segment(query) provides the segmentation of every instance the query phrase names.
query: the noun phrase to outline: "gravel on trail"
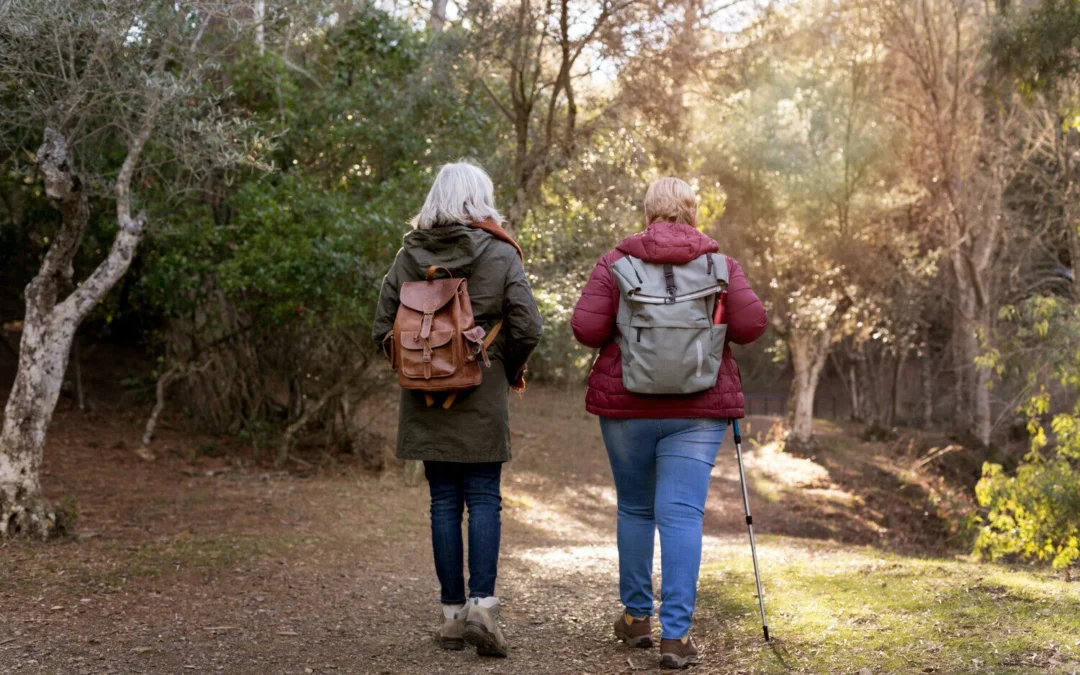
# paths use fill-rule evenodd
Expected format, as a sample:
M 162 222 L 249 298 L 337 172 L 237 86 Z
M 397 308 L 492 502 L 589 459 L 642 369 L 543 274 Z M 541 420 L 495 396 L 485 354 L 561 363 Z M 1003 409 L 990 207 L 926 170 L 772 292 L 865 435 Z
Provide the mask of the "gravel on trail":
M 159 458 L 150 464 L 135 458 L 130 439 L 137 438 L 138 418 L 98 417 L 90 421 L 73 411 L 61 412 L 50 436 L 44 480 L 52 499 L 71 502 L 80 510 L 75 536 L 57 543 L 0 543 L 0 673 L 106 674 L 111 673 L 423 673 L 628 673 L 657 670 L 658 650 L 632 650 L 616 641 L 610 626 L 618 611 L 615 495 L 596 420 L 582 412 L 579 391 L 537 388 L 513 407 L 514 458 L 504 475 L 503 543 L 498 587 L 511 654 L 507 659 L 479 658 L 473 651 L 446 652 L 432 638 L 439 614 L 438 589 L 431 558 L 426 484 L 409 486 L 400 465 L 375 477 L 346 462 L 307 455 L 309 468 L 276 472 L 214 450 L 214 444 L 165 429 L 157 445 Z M 724 454 L 715 474 L 706 523 L 705 561 L 722 546 L 746 546 L 734 459 Z M 694 633 L 705 661 L 694 673 L 724 673 L 724 650 L 747 648 L 725 643 L 724 617 L 699 612 Z M 384 406 L 372 429 L 389 436 L 396 415 Z

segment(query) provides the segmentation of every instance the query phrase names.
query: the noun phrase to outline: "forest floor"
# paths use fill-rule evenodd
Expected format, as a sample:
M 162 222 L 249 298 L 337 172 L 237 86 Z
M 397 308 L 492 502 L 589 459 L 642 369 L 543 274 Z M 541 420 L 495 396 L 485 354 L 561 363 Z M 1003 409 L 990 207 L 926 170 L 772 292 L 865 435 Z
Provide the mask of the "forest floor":
M 64 403 L 50 432 L 44 479 L 49 497 L 79 511 L 74 535 L 56 543 L 0 543 L 0 673 L 96 674 L 101 673 L 626 673 L 657 671 L 657 650 L 629 650 L 614 639 L 609 624 L 618 611 L 614 492 L 596 421 L 582 411 L 582 391 L 535 387 L 512 410 L 515 458 L 504 474 L 503 548 L 499 584 L 511 654 L 506 660 L 481 659 L 471 652 L 443 652 L 431 638 L 439 612 L 429 539 L 426 485 L 409 485 L 401 465 L 373 477 L 350 458 L 309 449 L 285 470 L 273 470 L 257 452 L 237 441 L 187 435 L 165 425 L 156 444 L 159 459 L 151 463 L 134 457 L 141 412 L 82 414 Z M 930 460 L 938 439 L 907 434 L 890 443 L 862 443 L 847 428 L 820 424 L 821 447 L 813 457 L 793 457 L 768 442 L 769 418 L 753 418 L 743 427 L 772 643 L 762 643 L 733 447 L 728 440 L 717 461 L 706 517 L 704 560 L 694 635 L 704 657 L 693 673 L 1080 673 L 1080 586 L 1051 571 L 974 562 L 966 556 L 949 521 L 963 511 L 973 472 L 958 451 Z M 371 402 L 372 440 L 388 452 L 396 416 L 391 400 Z

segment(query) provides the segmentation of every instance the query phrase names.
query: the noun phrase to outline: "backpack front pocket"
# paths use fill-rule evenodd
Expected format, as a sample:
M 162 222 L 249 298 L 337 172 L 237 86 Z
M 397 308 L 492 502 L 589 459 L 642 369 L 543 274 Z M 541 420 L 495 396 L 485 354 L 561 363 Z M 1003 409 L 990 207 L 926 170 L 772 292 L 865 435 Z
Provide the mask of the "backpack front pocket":
M 722 326 L 694 327 L 660 327 L 630 326 L 623 338 L 623 383 L 629 392 L 645 394 L 690 394 L 708 390 L 716 383 L 723 347 Z M 717 328 L 721 329 L 718 341 L 716 333 Z
M 453 339 L 454 331 L 449 329 L 432 330 L 427 340 L 421 338 L 419 332 L 407 332 L 402 334 L 401 339 L 400 368 L 403 375 L 409 378 L 420 379 L 430 379 L 452 376 L 455 372 L 455 347 Z

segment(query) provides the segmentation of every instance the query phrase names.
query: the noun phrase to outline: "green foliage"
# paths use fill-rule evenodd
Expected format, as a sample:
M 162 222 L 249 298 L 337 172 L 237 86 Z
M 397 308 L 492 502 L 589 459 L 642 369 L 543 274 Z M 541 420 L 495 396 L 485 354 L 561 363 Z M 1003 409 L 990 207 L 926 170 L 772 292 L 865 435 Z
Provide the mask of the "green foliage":
M 181 224 L 159 237 L 143 284 L 167 316 L 178 317 L 193 310 L 210 293 L 221 291 L 229 301 L 250 314 L 266 328 L 311 319 L 332 327 L 362 323 L 377 297 L 383 264 L 400 236 L 400 228 L 388 214 L 363 210 L 352 204 L 346 193 L 322 189 L 288 173 L 269 180 L 245 184 L 231 202 L 238 215 L 228 226 L 216 227 L 204 219 Z
M 1055 412 L 1050 387 L 1057 385 L 1062 399 L 1080 386 L 1080 310 L 1053 296 L 1035 296 L 1016 306 L 1006 306 L 998 316 L 1014 329 L 1011 335 L 1012 353 L 992 350 L 980 359 L 980 365 L 1000 375 L 1018 374 L 1025 379 L 1031 393 L 1019 410 L 1027 417 L 1031 449 L 1013 476 L 1007 475 L 1001 464 L 986 463 L 976 490 L 977 501 L 987 511 L 974 546 L 976 552 L 989 559 L 1013 556 L 1049 562 L 1056 568 L 1068 567 L 1080 560 L 1080 403 Z
M 1038 4 L 1027 13 L 1011 21 L 1003 21 L 994 34 L 990 46 L 996 65 L 999 69 L 1012 75 L 1030 92 L 1055 87 L 1059 82 L 1080 75 L 1080 0 L 1039 0 Z
M 148 243 L 139 297 L 163 319 L 159 347 L 170 363 L 189 364 L 182 393 L 203 429 L 241 434 L 263 446 L 327 392 L 339 397 L 367 390 L 366 369 L 375 352 L 368 331 L 384 273 L 391 264 L 407 222 L 419 208 L 438 164 L 464 156 L 480 157 L 495 144 L 500 118 L 489 111 L 490 102 L 471 93 L 469 80 L 459 74 L 455 52 L 463 46 L 448 40 L 430 43 L 425 32 L 369 3 L 361 3 L 341 25 L 328 25 L 316 17 L 306 29 L 311 37 L 260 53 L 250 48 L 221 63 L 223 81 L 230 83 L 222 104 L 268 139 L 273 171 L 210 179 L 201 188 L 202 197 L 182 203 L 169 214 Z M 323 415 L 336 415 L 339 408 L 332 399 L 320 404 Z M 292 17 L 296 31 L 301 29 L 299 16 Z
M 881 333 L 888 337 L 909 329 L 910 317 L 885 315 L 919 274 L 908 262 L 922 253 L 902 229 L 889 223 L 890 213 L 911 206 L 916 196 L 898 169 L 894 149 L 900 136 L 898 125 L 888 123 L 887 108 L 873 103 L 884 95 L 881 46 L 866 35 L 874 20 L 865 4 L 822 1 L 787 4 L 769 18 L 783 40 L 760 39 L 740 55 L 731 80 L 717 83 L 721 114 L 703 123 L 711 153 L 704 170 L 714 173 L 731 198 L 723 223 L 730 252 L 738 256 L 749 277 L 758 281 L 758 291 L 785 334 L 834 331 L 836 336 Z
M 205 186 L 211 176 L 223 183 L 262 166 L 269 144 L 247 117 L 227 114 L 232 92 L 219 79 L 218 55 L 231 50 L 251 23 L 239 17 L 208 30 L 210 16 L 188 3 L 149 3 L 132 0 L 90 4 L 76 0 L 14 0 L 0 4 L 0 320 L 22 316 L 20 292 L 36 273 L 60 223 L 60 213 L 47 201 L 34 157 L 46 126 L 62 131 L 69 142 L 81 188 L 89 197 L 90 217 L 73 264 L 72 282 L 87 278 L 107 254 L 116 234 L 116 179 L 137 131 L 144 128 L 147 137 L 131 183 L 132 208 L 148 215 L 148 229 L 153 230 L 187 200 L 193 185 Z M 109 337 L 120 342 L 139 342 L 157 317 L 153 308 L 132 301 L 142 261 L 136 257 L 130 272 L 98 305 L 79 333 L 85 338 Z M 60 289 L 61 297 L 73 288 L 65 281 Z
M 544 337 L 529 366 L 538 378 L 559 381 L 583 379 L 592 361 L 593 352 L 577 343 L 571 330 L 570 319 L 579 293 L 598 259 L 617 242 L 643 226 L 640 202 L 649 176 L 650 160 L 634 127 L 599 135 L 594 148 L 582 154 L 579 162 L 553 175 L 542 194 L 540 202 L 526 220 L 518 237 L 527 257 L 527 269 L 545 325 Z
M 976 487 L 976 496 L 980 505 L 989 509 L 985 526 L 981 528 L 975 544 L 976 552 L 993 561 L 1006 556 L 1016 556 L 1041 561 L 1049 561 L 1056 568 L 1065 568 L 1080 560 L 1080 471 L 1067 459 L 1061 456 L 1054 458 L 1030 457 L 1023 462 L 1015 476 L 1006 476 L 1000 464 L 988 463 L 984 465 L 982 478 Z

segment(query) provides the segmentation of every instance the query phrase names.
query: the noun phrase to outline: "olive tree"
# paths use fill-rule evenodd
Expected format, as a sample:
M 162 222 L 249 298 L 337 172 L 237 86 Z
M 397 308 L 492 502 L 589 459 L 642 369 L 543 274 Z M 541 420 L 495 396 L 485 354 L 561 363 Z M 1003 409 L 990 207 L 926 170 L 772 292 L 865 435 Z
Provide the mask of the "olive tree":
M 6 405 L 0 440 L 0 537 L 18 534 L 46 538 L 63 530 L 63 519 L 42 499 L 40 473 L 46 436 L 68 363 L 70 350 L 77 328 L 128 269 L 156 209 L 164 207 L 169 194 L 196 183 L 200 175 L 217 167 L 237 166 L 251 159 L 250 149 L 240 142 L 244 126 L 219 115 L 219 88 L 206 86 L 214 78 L 214 57 L 237 39 L 250 20 L 226 5 L 210 2 L 145 2 L 133 0 L 91 4 L 74 0 L 14 0 L 0 4 L 0 94 L 3 104 L 0 133 L 6 153 L 34 153 L 44 191 L 61 216 L 38 271 L 25 288 L 25 311 L 16 377 Z M 94 211 L 112 206 L 117 228 L 111 249 L 88 277 L 74 280 L 73 262 Z

